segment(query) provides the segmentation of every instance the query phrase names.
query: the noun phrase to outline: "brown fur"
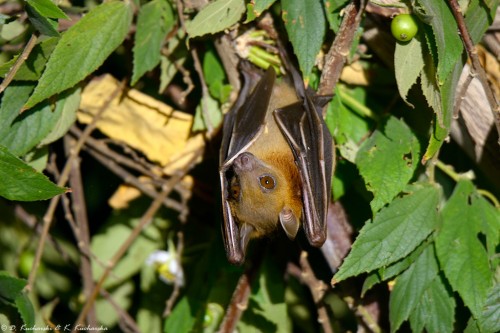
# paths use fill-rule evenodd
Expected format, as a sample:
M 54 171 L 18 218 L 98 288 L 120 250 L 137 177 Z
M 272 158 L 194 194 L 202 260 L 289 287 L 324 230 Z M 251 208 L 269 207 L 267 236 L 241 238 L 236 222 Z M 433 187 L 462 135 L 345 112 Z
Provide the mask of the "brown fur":
M 240 224 L 246 223 L 254 227 L 253 237 L 258 237 L 273 232 L 279 224 L 279 213 L 287 206 L 300 221 L 302 214 L 301 181 L 299 171 L 294 161 L 292 151 L 275 122 L 271 111 L 279 107 L 295 102 L 297 98 L 292 87 L 285 84 L 277 84 L 274 89 L 266 118 L 266 127 L 258 139 L 247 151 L 255 156 L 260 162 L 260 166 L 254 170 L 238 174 L 239 199 L 234 198 L 230 203 L 232 212 Z M 259 176 L 263 174 L 272 174 L 276 181 L 276 188 L 271 191 L 263 191 L 259 185 Z

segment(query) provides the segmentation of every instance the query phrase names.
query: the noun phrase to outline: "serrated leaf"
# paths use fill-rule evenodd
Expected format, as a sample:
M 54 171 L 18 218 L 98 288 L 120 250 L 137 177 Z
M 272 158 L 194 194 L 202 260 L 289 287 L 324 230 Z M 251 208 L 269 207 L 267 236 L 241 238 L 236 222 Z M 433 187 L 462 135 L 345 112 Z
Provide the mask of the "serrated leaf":
M 19 115 L 23 102 L 26 101 L 34 86 L 19 86 L 11 85 L 5 94 L 0 111 L 0 121 L 6 125 L 0 129 L 0 143 L 6 146 L 10 151 L 19 156 L 22 156 L 39 144 L 45 141 L 48 134 L 58 129 L 54 127 L 61 121 L 62 114 L 64 110 L 64 105 L 66 101 L 66 96 L 62 94 L 60 99 L 55 104 L 53 110 L 51 105 L 44 103 Z M 75 108 L 79 108 L 76 104 Z
M 14 80 L 27 81 L 38 81 L 45 67 L 47 60 L 60 39 L 53 37 L 44 40 L 36 45 L 33 49 L 28 58 L 21 66 L 15 75 Z M 0 66 L 0 77 L 5 77 L 19 57 L 15 56 L 14 58 Z
M 440 88 L 441 108 L 440 107 L 441 113 L 436 113 L 436 120 L 433 125 L 434 129 L 425 153 L 422 159 L 422 163 L 424 163 L 435 155 L 445 141 L 449 134 L 454 109 L 455 95 L 458 82 L 464 64 L 464 60 L 457 62 L 452 72 Z
M 174 23 L 174 15 L 170 4 L 165 0 L 153 0 L 140 8 L 137 21 L 137 29 L 134 38 L 135 42 L 133 50 L 134 57 L 133 66 L 133 73 L 131 81 L 132 86 L 147 72 L 151 70 L 160 63 L 161 51 L 164 40 Z
M 492 23 L 494 19 L 496 14 L 496 10 L 499 4 L 499 0 L 471 0 L 465 14 L 465 22 L 473 43 L 474 45 L 480 42 L 481 39 L 485 32 Z
M 431 283 L 425 291 L 415 309 L 410 315 L 410 323 L 413 332 L 421 332 L 423 331 L 431 333 L 437 332 L 442 333 L 449 333 L 453 332 L 455 301 L 453 297 L 447 289 L 442 280 L 438 275 Z
M 423 55 L 425 65 L 421 73 L 420 78 L 421 88 L 428 105 L 433 109 L 436 114 L 442 114 L 442 110 L 441 99 L 439 88 L 436 81 L 436 70 L 433 59 L 431 53 L 427 52 Z
M 34 108 L 20 114 L 21 109 L 33 89 L 33 84 L 29 84 L 11 84 L 4 93 L 0 110 L 0 123 L 4 124 L 0 128 L 0 144 L 8 148 L 10 152 L 18 156 L 22 156 L 39 144 L 52 130 L 55 124 L 59 121 L 62 111 L 61 107 L 56 106 L 63 102 L 57 102 L 54 111 L 52 107 L 46 103 L 41 104 Z M 60 97 L 64 100 L 64 96 Z
M 351 251 L 341 266 L 338 273 L 334 277 L 334 283 L 353 276 L 389 265 L 405 257 L 415 249 L 422 241 L 426 239 L 436 226 L 437 222 L 437 207 L 439 199 L 439 189 L 427 186 L 403 197 L 396 199 L 376 214 L 374 219 L 363 227 L 353 245 Z
M 102 4 L 94 8 L 79 21 L 64 33 L 50 57 L 45 69 L 33 94 L 27 102 L 24 108 L 30 108 L 42 101 L 75 85 L 99 67 L 106 59 L 122 42 L 128 33 L 132 18 L 132 7 L 124 2 L 110 1 Z
M 412 265 L 402 274 L 396 280 L 395 285 L 390 295 L 389 308 L 389 318 L 391 325 L 391 332 L 395 332 L 403 322 L 407 320 L 412 312 L 422 300 L 424 294 L 432 282 L 438 275 L 438 264 L 435 255 L 433 245 L 427 247 Z
M 186 30 L 190 39 L 196 37 L 219 32 L 230 27 L 239 21 L 245 11 L 245 4 L 244 0 L 217 0 L 210 3 L 201 10 L 190 22 L 186 22 Z
M 423 0 L 416 1 L 424 8 L 428 19 L 428 23 L 431 25 L 434 35 L 438 53 L 437 77 L 439 84 L 443 84 L 454 67 L 462 55 L 463 47 L 458 31 L 457 25 L 453 15 L 449 7 L 445 1 Z
M 399 261 L 387 267 L 383 267 L 375 271 L 370 273 L 364 281 L 361 294 L 362 296 L 375 285 L 381 282 L 392 278 L 398 275 L 405 270 L 419 258 L 423 250 L 428 246 L 427 242 L 424 242 L 414 250 L 411 254 Z
M 4 271 L 0 271 L 0 297 L 8 300 L 13 301 L 21 294 L 23 289 L 27 283 L 27 280 L 21 279 L 11 276 L 8 272 Z M 1 152 L 1 146 L 0 149 Z
M 35 324 L 35 313 L 33 305 L 28 297 L 27 293 L 21 292 L 15 300 L 15 303 L 18 311 L 24 323 L 27 327 L 33 327 Z
M 413 175 L 414 171 L 418 165 L 420 152 L 418 140 L 411 130 L 404 122 L 393 117 L 390 117 L 382 130 L 376 130 L 371 137 L 362 144 L 356 156 L 356 163 L 368 190 L 374 194 L 374 198 L 370 204 L 373 212 L 377 211 L 401 192 Z
M 395 75 L 399 92 L 402 99 L 408 104 L 413 107 L 414 106 L 407 101 L 407 95 L 409 90 L 416 82 L 424 66 L 424 45 L 420 41 L 419 35 L 415 37 L 405 44 L 400 43 L 396 43 L 394 58 L 395 71 Z
M 322 45 L 326 29 L 326 22 L 321 0 L 312 0 L 308 1 L 298 0 L 284 0 L 281 2 L 282 8 L 282 16 L 288 36 L 298 60 L 303 76 L 307 79 L 311 73 L 313 67 L 315 63 L 316 57 L 320 50 Z
M 0 179 L 3 179 L 0 183 L 0 195 L 8 200 L 25 201 L 32 201 L 48 199 L 65 192 L 65 189 L 59 187 L 54 184 L 44 175 L 38 172 L 26 164 L 11 153 L 4 147 L 0 145 Z
M 52 19 L 44 16 L 38 12 L 35 8 L 28 4 L 26 4 L 25 9 L 26 12 L 30 21 L 36 30 L 37 30 L 42 34 L 49 36 L 59 36 L 59 32 L 57 30 L 58 22 L 56 19 Z
M 500 332 L 500 284 L 496 283 L 489 291 L 488 296 L 484 305 L 482 313 L 478 321 L 480 327 L 482 328 L 483 332 Z
M 442 226 L 436 238 L 436 245 L 439 262 L 452 288 L 459 293 L 465 304 L 471 311 L 475 319 L 480 316 L 490 287 L 492 286 L 493 276 L 490 270 L 487 254 L 478 236 L 481 226 L 481 221 L 477 216 L 481 214 L 480 207 L 470 198 L 474 195 L 474 185 L 469 181 L 461 180 L 457 185 L 452 195 L 441 212 L 442 220 Z
M 50 0 L 26 0 L 27 3 L 31 6 L 40 14 L 48 18 L 61 19 L 69 19 L 63 11 L 56 5 Z

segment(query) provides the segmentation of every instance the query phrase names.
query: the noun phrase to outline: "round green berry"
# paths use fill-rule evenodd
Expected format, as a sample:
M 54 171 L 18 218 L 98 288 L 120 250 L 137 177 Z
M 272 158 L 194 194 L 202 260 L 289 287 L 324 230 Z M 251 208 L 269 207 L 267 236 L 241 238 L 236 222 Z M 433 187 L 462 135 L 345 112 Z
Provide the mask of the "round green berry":
M 409 14 L 402 14 L 395 16 L 391 23 L 391 31 L 393 36 L 399 41 L 405 42 L 410 40 L 417 34 L 418 28 L 417 22 L 413 16 Z

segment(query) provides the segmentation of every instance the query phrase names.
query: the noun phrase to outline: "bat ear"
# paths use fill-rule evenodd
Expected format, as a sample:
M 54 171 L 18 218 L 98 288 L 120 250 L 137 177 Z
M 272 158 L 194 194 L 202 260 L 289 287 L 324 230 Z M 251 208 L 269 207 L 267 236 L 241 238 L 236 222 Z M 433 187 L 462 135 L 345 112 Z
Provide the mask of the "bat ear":
M 300 224 L 299 220 L 297 217 L 289 207 L 284 207 L 279 214 L 279 219 L 282 227 L 290 240 L 294 240 L 298 231 Z

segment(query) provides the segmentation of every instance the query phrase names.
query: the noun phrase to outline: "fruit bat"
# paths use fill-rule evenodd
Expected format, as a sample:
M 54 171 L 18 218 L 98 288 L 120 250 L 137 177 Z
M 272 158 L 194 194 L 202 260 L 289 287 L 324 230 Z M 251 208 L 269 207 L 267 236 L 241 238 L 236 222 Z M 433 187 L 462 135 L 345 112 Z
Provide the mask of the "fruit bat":
M 223 235 L 227 257 L 231 263 L 240 264 L 244 261 L 247 246 L 250 239 L 270 234 L 281 226 L 288 237 L 293 240 L 296 236 L 301 223 L 310 244 L 319 248 L 324 242 L 326 237 L 326 217 L 329 200 L 334 157 L 332 138 L 322 118 L 322 107 L 330 100 L 332 96 L 314 96 L 311 91 L 305 89 L 302 78 L 295 68 L 289 69 L 291 76 L 278 81 L 274 70 L 271 66 L 251 89 L 251 73 L 243 71 L 245 82 L 239 97 L 234 106 L 225 116 L 220 154 L 220 174 L 223 214 Z

